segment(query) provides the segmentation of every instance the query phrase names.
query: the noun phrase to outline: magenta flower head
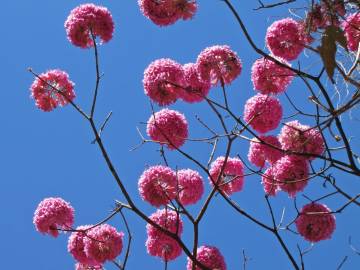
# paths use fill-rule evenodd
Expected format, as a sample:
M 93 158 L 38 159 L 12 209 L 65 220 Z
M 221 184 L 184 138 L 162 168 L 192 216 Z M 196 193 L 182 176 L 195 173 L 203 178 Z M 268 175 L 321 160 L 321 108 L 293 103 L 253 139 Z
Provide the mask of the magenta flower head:
M 178 242 L 155 227 L 148 223 L 146 227 L 148 237 L 146 243 L 147 250 L 150 255 L 159 257 L 166 261 L 170 261 L 176 258 L 181 255 L 182 250 Z M 150 219 L 163 228 L 179 236 L 181 236 L 183 229 L 183 223 L 180 216 L 174 211 L 166 209 L 161 209 L 163 210 L 158 210 L 149 217 Z
M 112 17 L 110 13 L 107 8 L 101 6 L 97 6 L 93 4 L 82 4 L 71 11 L 64 25 L 66 30 L 67 36 L 70 42 L 74 45 L 83 48 L 89 48 L 94 46 L 92 38 L 92 35 L 99 36 L 103 43 L 110 41 L 113 35 L 114 29 L 114 25 Z
M 190 63 L 183 66 L 183 67 L 185 74 L 185 83 L 186 83 L 184 88 L 180 90 L 179 95 L 180 98 L 186 102 L 193 103 L 202 101 L 207 95 L 211 87 L 210 81 L 206 80 L 202 80 L 199 75 L 197 65 L 193 63 Z
M 329 239 L 334 231 L 336 226 L 335 218 L 334 214 L 332 214 L 330 209 L 326 205 L 317 203 L 311 203 L 304 206 L 301 211 L 295 222 L 298 231 L 306 240 L 314 243 L 323 240 Z
M 296 194 L 304 189 L 308 183 L 309 172 L 309 168 L 308 161 L 304 160 L 305 159 L 300 159 L 295 156 L 291 155 L 292 156 L 285 156 L 280 159 L 275 163 L 273 164 L 272 171 L 273 176 L 278 185 L 280 189 L 288 193 L 290 197 L 294 197 Z
M 144 16 L 151 20 L 154 24 L 161 26 L 167 26 L 172 24 L 176 22 L 177 20 L 182 19 L 184 20 L 191 19 L 194 15 L 197 9 L 196 0 L 163 0 L 159 1 L 149 0 L 138 0 L 138 2 L 140 9 Z
M 313 128 L 309 126 L 300 124 L 296 119 L 295 121 L 287 122 L 282 129 L 279 135 L 279 140 L 283 149 L 301 153 L 305 153 L 315 155 L 321 155 L 324 151 L 324 141 L 321 132 L 317 128 Z M 315 157 L 302 156 L 298 156 L 298 158 L 313 160 Z
M 151 98 L 155 102 L 161 106 L 169 105 L 175 102 L 179 96 L 179 92 L 183 89 L 185 84 L 184 77 L 184 71 L 182 66 L 178 63 L 173 60 L 167 58 L 163 58 L 154 61 L 148 66 L 144 72 L 144 76 L 143 80 L 144 90 L 145 94 Z
M 291 82 L 294 76 L 294 72 L 285 67 L 279 65 L 267 58 L 263 57 L 255 61 L 252 67 L 251 79 L 253 83 L 255 89 L 259 91 L 263 94 L 278 94 L 284 92 Z M 285 60 L 277 57 L 273 57 L 280 62 L 287 66 L 291 67 L 291 64 Z
M 71 229 L 74 222 L 74 210 L 72 206 L 61 198 L 53 198 L 49 197 L 40 202 L 34 214 L 33 221 L 37 231 L 44 234 L 49 234 L 56 238 L 59 234 L 58 229 Z
M 344 30 L 346 39 L 347 39 L 347 43 L 348 49 L 355 52 L 358 50 L 358 46 L 360 41 L 360 13 L 356 12 L 346 17 L 345 21 L 343 22 L 342 26 Z
M 73 82 L 69 80 L 69 75 L 65 72 L 58 69 L 54 69 L 41 74 L 35 79 L 30 88 L 31 93 L 31 97 L 34 98 L 36 106 L 40 109 L 46 112 L 51 111 L 58 106 L 64 106 L 75 98 L 74 86 Z
M 305 33 L 304 28 L 302 24 L 290 18 L 286 18 L 274 22 L 267 30 L 266 37 L 266 45 L 273 55 L 280 57 L 288 61 L 295 60 L 304 49 L 304 45 L 309 42 L 309 37 Z
M 204 188 L 203 180 L 200 174 L 196 171 L 189 169 L 182 169 L 184 170 L 179 170 L 177 173 L 177 178 L 179 193 L 179 201 L 184 205 L 195 204 L 199 199 L 200 201 L 202 194 L 203 196 Z
M 282 107 L 279 100 L 275 97 L 261 94 L 258 94 L 248 99 L 245 105 L 244 112 L 244 120 L 255 130 L 261 133 L 265 133 L 272 130 L 276 129 L 278 126 L 282 117 L 283 113 Z
M 119 232 L 112 226 L 108 224 L 103 224 L 93 228 L 87 232 L 87 237 L 84 237 L 84 249 L 87 256 L 95 261 L 99 264 L 103 264 L 106 261 L 111 261 L 115 259 L 121 252 L 123 247 L 123 238 L 124 234 L 123 232 Z
M 265 166 L 266 161 L 271 164 L 275 163 L 275 162 L 283 156 L 282 152 L 277 149 L 281 149 L 281 147 L 280 143 L 277 138 L 278 137 L 272 136 L 265 136 L 261 135 L 260 134 L 259 138 L 266 143 L 263 143 L 259 140 L 257 138 L 253 138 L 250 143 L 250 146 L 248 156 L 249 161 L 256 166 L 261 168 Z M 270 146 L 275 146 L 273 147 Z
M 138 185 L 139 192 L 142 199 L 148 202 L 152 205 L 156 207 L 167 204 L 176 197 L 176 188 L 177 184 L 176 175 L 174 171 L 170 168 L 162 165 L 153 166 L 148 169 L 144 171 L 139 180 Z
M 199 55 L 197 59 L 198 70 L 201 78 L 206 81 L 210 81 L 212 85 L 216 85 L 218 82 L 226 84 L 230 84 L 234 80 L 240 75 L 242 68 L 242 64 L 239 58 L 235 52 L 231 50 L 229 46 L 225 45 L 214 45 L 216 46 L 209 47 L 203 50 Z
M 229 195 L 235 192 L 241 191 L 243 187 L 244 178 L 243 173 L 243 164 L 240 159 L 236 158 L 230 158 L 229 156 L 225 165 L 225 157 L 221 156 L 216 159 L 211 165 L 209 172 L 211 177 L 210 183 L 213 187 L 216 182 L 219 188 L 219 189 Z M 222 175 L 220 176 L 221 171 Z
M 164 144 L 171 150 L 177 149 L 183 145 L 188 137 L 188 124 L 184 115 L 177 111 L 168 109 L 162 109 L 152 115 L 149 119 L 147 123 L 147 133 L 151 139 L 161 144 Z
M 197 249 L 197 260 L 205 266 L 209 268 L 210 269 L 222 270 L 226 270 L 227 269 L 226 264 L 224 258 L 220 252 L 216 247 L 210 246 L 202 246 Z M 187 270 L 192 270 L 193 263 L 191 259 L 189 257 L 188 259 L 187 266 Z M 195 270 L 200 270 L 201 268 L 196 266 Z
M 94 266 L 98 266 L 98 263 L 93 259 L 87 256 L 84 249 L 85 247 L 84 239 L 86 238 L 90 227 L 91 229 L 92 225 L 83 225 L 85 226 L 80 226 L 76 228 L 76 231 L 72 232 L 68 240 L 68 246 L 67 244 L 68 252 L 71 253 L 75 260 L 76 260 L 80 263 L 79 266 L 87 267 Z
M 76 263 L 75 266 L 75 270 L 103 270 L 103 266 L 102 265 L 98 265 L 94 266 L 78 263 Z
M 344 17 L 346 12 L 344 1 L 340 0 L 335 0 L 330 4 L 323 2 L 313 5 L 312 9 L 307 15 L 305 21 L 311 32 L 316 32 L 319 28 L 324 29 L 331 25 L 338 26 L 340 24 L 338 16 Z

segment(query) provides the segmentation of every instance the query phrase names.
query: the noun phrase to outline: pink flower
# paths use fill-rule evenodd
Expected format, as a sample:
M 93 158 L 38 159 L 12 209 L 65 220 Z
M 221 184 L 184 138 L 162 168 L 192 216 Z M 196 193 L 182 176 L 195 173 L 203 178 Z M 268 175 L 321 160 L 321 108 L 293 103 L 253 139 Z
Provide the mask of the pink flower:
M 329 239 L 334 231 L 336 226 L 335 220 L 335 216 L 331 212 L 331 211 L 326 205 L 317 203 L 311 203 L 304 206 L 301 211 L 295 222 L 298 232 L 308 241 L 313 242 L 317 242 L 323 240 Z
M 218 270 L 225 270 L 227 269 L 226 264 L 224 258 L 220 252 L 216 247 L 210 246 L 202 246 L 197 249 L 197 260 L 205 266 L 211 269 Z M 187 266 L 187 270 L 192 270 L 193 263 L 191 259 L 189 257 L 188 259 Z M 202 269 L 199 266 L 194 269 L 198 270 Z
M 92 266 L 84 264 L 78 263 L 76 263 L 75 266 L 75 270 L 103 270 L 103 269 L 102 265 Z
M 265 193 L 270 196 L 275 196 L 280 189 L 279 184 L 275 179 L 274 175 L 273 166 L 268 167 L 262 176 L 262 182 L 264 189 Z
M 282 107 L 279 100 L 276 98 L 271 96 L 260 94 L 258 94 L 248 99 L 245 105 L 244 112 L 244 120 L 249 123 L 252 128 L 261 133 L 265 133 L 272 130 L 276 129 L 278 126 L 282 117 Z
M 143 80 L 144 90 L 145 94 L 150 97 L 153 101 L 157 103 L 161 106 L 168 105 L 173 103 L 178 99 L 179 93 L 183 88 L 185 84 L 184 77 L 184 71 L 181 65 L 173 60 L 169 59 L 159 59 L 154 61 L 148 66 L 144 72 L 144 76 Z
M 349 49 L 349 50 L 357 52 L 356 51 L 358 50 L 358 46 L 360 41 L 360 13 L 356 12 L 346 17 L 345 21 L 343 22 L 342 26 L 344 30 L 346 39 L 347 39 L 347 45 Z
M 279 135 L 279 140 L 283 149 L 301 153 L 306 153 L 314 155 L 321 155 L 324 151 L 324 141 L 320 131 L 316 128 L 312 128 L 309 126 L 300 124 L 296 119 L 295 121 L 287 122 L 282 129 Z M 302 158 L 312 160 L 316 157 L 298 156 L 298 158 Z
M 67 73 L 58 69 L 50 70 L 46 72 L 39 75 L 34 81 L 30 88 L 31 93 L 31 97 L 34 98 L 36 106 L 40 109 L 44 111 L 48 112 L 52 110 L 58 106 L 63 106 L 67 104 L 75 98 L 74 83 L 70 81 Z
M 33 222 L 37 230 L 38 231 L 44 234 L 49 234 L 56 238 L 59 234 L 58 229 L 70 229 L 74 222 L 74 210 L 72 206 L 61 198 L 53 198 L 49 197 L 40 202 L 34 214 Z
M 290 197 L 295 197 L 296 193 L 302 191 L 308 183 L 308 176 L 309 166 L 307 160 L 300 159 L 295 156 L 291 155 L 292 156 L 284 156 L 271 166 L 273 166 L 271 172 L 274 178 L 280 189 L 288 193 Z
M 256 166 L 261 167 L 261 168 L 265 166 L 265 161 L 270 162 L 268 163 L 272 164 L 282 157 L 283 155 L 281 151 L 274 148 L 270 146 L 260 142 L 257 138 L 253 138 L 251 142 L 250 141 L 250 146 L 248 156 L 249 161 Z M 266 136 L 260 135 L 259 138 L 266 143 L 278 148 L 281 149 L 281 146 L 276 136 Z
M 198 102 L 202 101 L 207 95 L 210 89 L 211 85 L 209 81 L 205 81 L 200 78 L 198 71 L 197 65 L 193 63 L 190 63 L 183 66 L 185 73 L 185 75 L 186 87 L 180 90 L 179 94 L 180 98 L 187 102 L 191 103 Z
M 319 28 L 322 29 L 332 25 L 337 26 L 340 24 L 338 16 L 342 16 L 341 17 L 345 16 L 346 11 L 344 6 L 344 2 L 341 0 L 334 0 L 331 4 L 323 2 L 314 5 L 311 11 L 307 14 L 306 19 L 306 26 L 311 28 L 309 29 L 314 32 L 318 30 Z
M 93 4 L 82 4 L 71 11 L 64 25 L 66 30 L 69 41 L 74 45 L 83 48 L 88 48 L 94 46 L 93 41 L 91 35 L 91 31 L 94 36 L 99 36 L 104 43 L 110 41 L 113 35 L 114 25 L 111 14 L 107 8 L 101 6 L 97 6 Z
M 183 223 L 179 214 L 172 210 L 166 209 L 159 209 L 149 217 L 151 220 L 163 228 L 179 236 L 182 234 L 183 228 Z M 148 236 L 155 237 L 159 235 L 165 235 L 165 234 L 155 227 L 150 224 L 147 224 L 146 227 Z
M 162 109 L 152 115 L 149 119 L 147 123 L 147 133 L 151 139 L 161 144 L 164 144 L 171 150 L 177 149 L 183 145 L 188 137 L 188 124 L 186 120 L 184 115 L 177 111 L 168 109 Z
M 239 76 L 241 72 L 242 68 L 242 64 L 239 58 L 235 52 L 231 50 L 229 46 L 225 45 L 214 45 L 216 46 L 209 47 L 203 50 L 199 55 L 197 59 L 198 70 L 201 78 L 206 81 L 210 81 L 212 85 L 216 85 L 219 81 L 223 81 L 225 84 L 229 84 Z
M 288 61 L 295 60 L 303 50 L 305 45 L 310 41 L 308 36 L 306 35 L 305 30 L 302 24 L 290 18 L 286 18 L 274 22 L 267 30 L 266 37 L 266 43 L 271 53 Z
M 237 158 L 232 158 L 228 157 L 226 164 L 224 165 L 225 161 L 225 157 L 221 156 L 216 159 L 211 165 L 209 172 L 211 176 L 210 183 L 213 187 L 216 182 L 220 190 L 229 195 L 235 192 L 241 191 L 243 187 L 243 183 L 244 179 L 243 174 L 243 163 Z M 219 180 L 219 177 L 221 170 L 222 174 Z M 224 167 L 223 171 L 222 171 L 223 166 Z
M 182 19 L 184 20 L 191 19 L 194 15 L 197 9 L 196 0 L 163 0 L 159 1 L 149 0 L 137 0 L 140 7 L 141 12 L 149 19 L 154 23 L 160 26 L 167 26 L 172 24 L 176 22 L 177 20 Z
M 76 228 L 76 231 L 72 232 L 72 233 L 69 238 L 67 246 L 68 250 L 77 261 L 80 262 L 79 267 L 81 266 L 85 267 L 86 266 L 98 266 L 98 263 L 93 259 L 87 256 L 84 249 L 85 245 L 84 240 L 86 238 L 89 231 L 88 229 L 92 227 L 92 225 L 83 225 L 85 226 L 80 226 Z
M 258 90 L 263 94 L 276 94 L 284 92 L 291 82 L 294 76 L 294 72 L 288 69 L 277 64 L 269 59 L 263 57 L 255 61 L 252 67 L 251 79 L 254 85 L 254 88 Z M 285 65 L 291 67 L 291 64 L 281 58 L 273 57 Z
M 203 194 L 204 190 L 203 180 L 200 174 L 196 171 L 189 169 L 185 169 L 183 170 L 179 170 L 177 173 L 177 177 L 179 192 L 179 201 L 184 205 L 194 204 L 200 199 Z
M 139 192 L 143 200 L 147 201 L 152 205 L 156 207 L 163 205 L 165 205 L 171 201 L 169 200 L 175 199 L 176 195 L 176 186 L 177 184 L 176 175 L 174 171 L 168 167 L 160 165 L 158 166 L 153 166 L 148 169 L 144 171 L 139 180 L 138 185 Z
M 148 237 L 146 243 L 147 250 L 150 255 L 159 257 L 166 261 L 169 261 L 174 259 L 181 255 L 182 250 L 178 242 L 155 227 L 150 224 L 146 224 L 147 232 Z M 183 223 L 180 216 L 174 211 L 166 209 L 161 209 L 163 210 L 158 210 L 149 217 L 150 219 L 163 228 L 179 236 L 181 236 L 183 229 Z
M 170 261 L 175 259 L 181 255 L 182 251 L 182 249 L 178 242 L 170 237 L 165 235 L 161 235 L 163 236 L 152 237 L 148 237 L 145 244 L 147 249 L 147 252 L 152 256 L 160 257 L 161 258 L 165 261 Z
M 115 259 L 121 252 L 123 247 L 123 232 L 118 232 L 115 228 L 107 224 L 103 224 L 93 228 L 87 232 L 87 236 L 83 240 L 85 245 L 84 248 L 86 255 L 90 258 L 94 260 L 99 264 L 103 264 L 106 260 L 111 261 Z

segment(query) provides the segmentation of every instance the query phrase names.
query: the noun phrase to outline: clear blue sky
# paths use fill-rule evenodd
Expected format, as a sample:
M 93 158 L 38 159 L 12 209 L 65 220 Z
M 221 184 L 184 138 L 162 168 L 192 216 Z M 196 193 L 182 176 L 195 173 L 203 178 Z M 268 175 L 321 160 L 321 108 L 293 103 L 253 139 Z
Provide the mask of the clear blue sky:
M 0 247 L 2 269 L 21 269 L 56 270 L 73 269 L 74 261 L 67 251 L 67 236 L 62 234 L 57 239 L 37 233 L 32 223 L 33 213 L 38 203 L 45 197 L 59 196 L 70 202 L 76 210 L 76 225 L 96 223 L 106 216 L 112 208 L 115 199 L 123 199 L 96 146 L 89 143 L 94 139 L 87 124 L 70 106 L 47 113 L 38 110 L 29 96 L 29 87 L 34 79 L 25 69 L 30 66 L 38 73 L 54 68 L 65 69 L 76 84 L 76 102 L 88 111 L 95 78 L 94 74 L 93 51 L 80 49 L 71 45 L 67 40 L 63 24 L 70 10 L 83 2 L 79 1 L 13 0 L 2 0 L 1 31 L 2 40 L 0 53 L 2 84 L 0 94 L 1 133 L 0 137 L 1 161 L 0 177 L 2 184 L 0 194 L 2 243 Z M 243 73 L 228 89 L 231 105 L 234 111 L 241 115 L 246 100 L 255 94 L 250 79 L 250 69 L 253 61 L 259 57 L 250 48 L 233 17 L 223 2 L 216 0 L 199 0 L 199 9 L 194 19 L 164 28 L 158 27 L 142 16 L 135 0 L 116 1 L 93 1 L 109 8 L 113 16 L 116 27 L 113 41 L 100 47 L 101 69 L 105 74 L 101 83 L 96 118 L 100 123 L 111 109 L 113 116 L 103 135 L 104 141 L 124 183 L 141 208 L 149 214 L 156 210 L 140 200 L 137 190 L 137 180 L 146 166 L 161 163 L 157 145 L 146 145 L 133 152 L 128 150 L 140 142 L 135 126 L 143 130 L 151 111 L 148 99 L 143 92 L 142 83 L 143 71 L 150 62 L 158 58 L 168 57 L 185 64 L 196 60 L 198 53 L 207 46 L 218 44 L 228 44 L 238 53 L 243 63 Z M 291 269 L 291 265 L 273 236 L 237 214 L 218 196 L 211 204 L 207 215 L 201 224 L 200 243 L 218 246 L 225 257 L 229 270 L 241 269 L 243 248 L 251 259 L 247 269 Z M 318 243 L 304 259 L 309 269 L 335 269 L 345 255 L 350 256 L 343 269 L 356 269 L 360 264 L 360 257 L 353 254 L 347 243 L 348 235 L 360 247 L 360 221 L 358 209 L 350 205 L 343 214 L 337 217 L 337 228 L 331 240 Z M 264 36 L 267 26 L 277 19 L 287 16 L 287 10 L 253 11 L 257 4 L 256 0 L 234 1 L 258 46 L 264 47 Z M 146 236 L 145 223 L 135 216 L 127 213 L 134 238 L 128 269 L 164 269 L 160 259 L 147 256 L 144 244 Z M 271 220 L 267 211 L 259 176 L 246 178 L 244 190 L 232 196 L 243 208 L 269 224 Z M 191 138 L 209 136 L 195 119 L 196 114 L 220 132 L 220 127 L 213 115 L 205 104 L 191 105 L 179 102 L 171 107 L 184 112 L 190 124 Z M 292 201 L 284 193 L 272 200 L 279 220 L 283 206 L 287 209 L 285 219 L 289 222 L 295 215 Z M 309 94 L 297 78 L 289 89 L 289 93 L 301 108 L 309 108 L 305 100 Z M 184 148 L 202 161 L 206 161 L 210 150 L 207 146 L 188 143 Z M 357 178 L 337 173 L 338 181 L 348 192 L 359 190 Z M 332 191 L 323 189 L 319 179 L 311 182 L 304 193 L 313 197 Z M 194 165 L 173 153 L 168 154 L 172 167 L 197 169 Z M 304 250 L 310 245 L 299 237 L 286 233 L 284 237 L 295 255 L 297 242 Z M 233 149 L 231 155 L 247 155 L 248 143 L 238 142 Z M 185 269 L 186 259 L 184 255 L 169 265 L 169 269 Z M 323 201 L 336 210 L 344 200 L 340 196 Z M 353 146 L 359 150 L 359 129 L 346 130 L 354 137 Z M 191 224 L 185 223 L 185 242 L 191 244 Z M 126 230 L 118 216 L 110 223 L 122 230 Z M 360 124 L 346 115 L 342 121 L 354 127 Z M 294 113 L 285 99 L 281 96 L 287 116 Z M 304 63 L 319 63 L 318 59 L 307 59 L 302 55 Z M 211 96 L 217 97 L 220 89 L 212 89 Z M 307 201 L 300 197 L 299 207 Z M 195 213 L 200 205 L 189 208 Z M 106 269 L 115 269 L 109 263 Z M 206 179 L 206 192 L 210 190 Z M 218 150 L 217 156 L 224 153 Z

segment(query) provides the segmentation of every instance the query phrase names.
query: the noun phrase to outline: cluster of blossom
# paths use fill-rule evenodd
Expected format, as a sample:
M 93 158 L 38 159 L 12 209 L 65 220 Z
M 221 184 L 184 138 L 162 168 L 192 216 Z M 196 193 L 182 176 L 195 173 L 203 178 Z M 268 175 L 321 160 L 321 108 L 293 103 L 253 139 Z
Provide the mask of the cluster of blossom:
M 140 9 L 144 16 L 151 20 L 154 24 L 161 26 L 167 26 L 173 24 L 180 19 L 187 20 L 192 18 L 197 10 L 197 5 L 196 0 L 143 0 L 138 0 L 138 2 Z
M 323 240 L 329 239 L 334 231 L 336 226 L 334 213 L 333 215 L 331 211 L 326 205 L 317 203 L 311 203 L 304 206 L 301 210 L 295 222 L 298 232 L 307 240 L 311 242 L 317 242 Z
M 289 61 L 296 59 L 303 50 L 305 45 L 308 43 L 308 37 L 305 32 L 303 24 L 294 20 L 290 18 L 286 18 L 274 22 L 267 30 L 266 37 L 266 44 L 268 48 L 273 55 L 277 56 Z
M 162 258 L 165 261 L 170 261 L 175 259 L 181 255 L 182 249 L 178 242 L 170 236 L 166 234 L 159 229 L 155 227 L 148 223 L 146 227 L 147 231 L 147 237 L 146 244 L 147 250 L 150 255 Z M 180 237 L 183 231 L 183 223 L 179 214 L 173 210 L 165 209 L 159 209 L 149 217 L 151 220 L 162 228 Z
M 322 0 L 320 3 L 315 3 L 311 8 L 310 12 L 308 12 L 305 20 L 305 24 L 308 30 L 315 33 L 319 29 L 324 29 L 329 26 L 339 26 L 340 22 L 339 17 L 344 17 L 346 12 L 344 2 L 341 0 L 335 0 L 330 3 L 327 1 Z
M 279 100 L 275 97 L 268 95 L 258 94 L 247 100 L 244 111 L 244 120 L 255 130 L 261 133 L 266 133 L 277 128 L 278 127 L 283 114 L 282 107 Z
M 308 180 L 309 161 L 322 154 L 324 150 L 324 141 L 321 132 L 316 128 L 304 125 L 295 120 L 290 122 L 285 123 L 278 137 L 270 136 L 259 136 L 259 139 L 255 138 L 251 141 L 248 156 L 250 162 L 259 167 L 264 167 L 266 161 L 271 165 L 267 168 L 262 177 L 262 182 L 266 193 L 273 196 L 280 190 L 287 192 L 290 197 L 294 197 L 296 193 L 303 190 L 307 184 Z M 281 153 L 287 153 L 285 156 Z
M 216 247 L 212 246 L 202 246 L 197 249 L 197 255 L 196 259 L 202 264 L 210 269 L 225 270 L 227 269 L 226 264 L 224 258 L 220 252 Z M 187 270 L 192 270 L 193 264 L 192 260 L 188 257 Z M 200 270 L 201 268 L 196 266 L 195 270 Z
M 223 45 L 216 45 L 204 49 L 199 55 L 196 62 L 182 65 L 173 60 L 165 58 L 153 61 L 144 71 L 143 85 L 145 94 L 152 100 L 161 106 L 169 105 L 177 101 L 178 98 L 190 103 L 202 101 L 208 93 L 211 87 L 216 85 L 219 81 L 223 84 L 228 84 L 235 80 L 241 72 L 242 66 L 240 59 L 235 52 L 231 50 L 229 46 Z
M 75 98 L 74 83 L 69 79 L 69 75 L 65 72 L 58 69 L 54 69 L 41 74 L 35 79 L 30 88 L 31 96 L 35 101 L 35 105 L 40 109 L 46 112 L 52 111 L 54 109 L 58 106 L 64 106 Z
M 288 68 L 285 67 L 278 64 L 267 57 L 262 57 L 254 62 L 251 71 L 251 79 L 253 83 L 255 89 L 259 91 L 263 94 L 278 94 L 284 92 L 289 85 L 292 81 L 294 76 L 294 72 Z M 286 66 L 291 67 L 290 63 L 280 57 L 272 56 L 273 58 L 277 60 L 281 63 Z
M 84 226 L 79 226 L 74 232 L 72 228 L 74 221 L 74 209 L 69 203 L 60 198 L 47 198 L 40 202 L 34 214 L 33 221 L 36 228 L 39 232 L 57 237 L 59 233 L 59 230 L 69 231 L 73 231 L 69 238 L 68 245 L 68 250 L 78 262 L 75 269 L 102 269 L 102 265 L 107 261 L 112 261 L 121 253 L 123 246 L 122 240 L 124 235 L 122 232 L 118 232 L 115 228 L 107 224 L 103 224 L 96 226 L 92 226 L 88 225 Z
M 177 111 L 165 108 L 153 114 L 149 119 L 147 123 L 147 133 L 153 141 L 157 142 L 163 145 L 166 145 L 168 149 L 173 150 L 178 148 L 182 146 L 185 142 L 188 137 L 188 124 L 184 115 Z
M 94 46 L 93 41 L 93 37 L 99 36 L 102 42 L 108 42 L 112 38 L 114 29 L 114 25 L 111 13 L 105 7 L 92 4 L 82 4 L 71 11 L 64 25 L 66 30 L 67 36 L 70 42 L 74 45 L 83 48 L 88 48 Z
M 244 166 L 240 159 L 236 158 L 226 157 L 222 156 L 213 161 L 209 170 L 210 176 L 209 180 L 212 186 L 217 186 L 220 190 L 229 195 L 233 193 L 241 191 L 243 187 L 244 178 L 244 174 L 243 170 Z
M 181 170 L 177 172 L 166 166 L 159 165 L 148 168 L 139 178 L 138 187 L 141 198 L 156 207 L 168 204 L 172 200 L 177 199 L 181 204 L 186 205 L 193 204 L 200 200 L 204 191 L 203 180 L 199 173 L 191 169 Z
M 350 14 L 350 15 L 346 17 L 342 25 L 343 28 L 345 33 L 345 36 L 347 40 L 347 45 L 349 50 L 357 52 L 356 51 L 358 50 L 360 39 L 360 13 L 358 12 L 356 13 Z

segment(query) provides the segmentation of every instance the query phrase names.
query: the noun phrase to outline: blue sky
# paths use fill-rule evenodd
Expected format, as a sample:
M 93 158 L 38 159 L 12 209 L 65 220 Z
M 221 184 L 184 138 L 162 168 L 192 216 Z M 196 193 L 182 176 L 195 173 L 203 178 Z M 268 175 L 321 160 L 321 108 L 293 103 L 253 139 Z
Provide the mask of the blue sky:
M 2 69 L 2 90 L 0 94 L 1 136 L 1 163 L 0 178 L 2 182 L 0 201 L 3 214 L 0 223 L 3 243 L 0 247 L 3 268 L 48 270 L 73 269 L 74 261 L 66 249 L 67 235 L 60 235 L 57 239 L 37 233 L 32 223 L 33 213 L 38 203 L 45 197 L 59 196 L 72 203 L 76 212 L 75 225 L 96 223 L 105 217 L 113 207 L 115 199 L 123 199 L 102 158 L 97 146 L 90 143 L 93 139 L 91 131 L 87 123 L 69 106 L 45 113 L 36 108 L 28 90 L 34 78 L 25 70 L 30 66 L 38 73 L 55 68 L 65 69 L 76 84 L 76 102 L 88 111 L 95 79 L 93 51 L 80 49 L 71 45 L 67 40 L 63 24 L 71 9 L 84 2 L 79 1 L 3 0 L 1 22 L 2 43 L 0 52 Z M 146 166 L 162 163 L 156 144 L 147 144 L 133 152 L 128 151 L 140 142 L 135 126 L 145 131 L 144 125 L 151 113 L 148 98 L 143 94 L 142 79 L 144 70 L 150 62 L 158 58 L 169 57 L 183 64 L 195 61 L 198 53 L 206 47 L 217 44 L 227 44 L 237 52 L 243 63 L 243 73 L 228 89 L 230 105 L 237 114 L 242 114 L 245 101 L 255 93 L 250 80 L 251 63 L 259 57 L 251 49 L 231 14 L 223 2 L 216 0 L 199 0 L 199 10 L 193 20 L 161 28 L 153 24 L 142 15 L 135 0 L 117 1 L 93 1 L 110 8 L 115 24 L 115 33 L 112 41 L 100 47 L 100 66 L 105 75 L 102 80 L 95 119 L 100 123 L 110 110 L 114 113 L 103 135 L 106 147 L 119 173 L 130 193 L 138 204 L 149 215 L 156 210 L 140 200 L 137 190 L 137 181 Z M 218 246 L 225 257 L 229 270 L 240 269 L 242 265 L 242 249 L 251 258 L 247 269 L 291 269 L 291 265 L 273 236 L 237 214 L 219 196 L 214 199 L 206 216 L 200 226 L 200 243 Z M 356 207 L 350 206 L 337 219 L 337 228 L 331 240 L 316 244 L 311 252 L 304 257 L 309 269 L 335 269 L 345 256 L 350 256 L 343 269 L 353 269 L 360 264 L 360 258 L 352 252 L 347 242 L 348 237 L 352 236 L 354 244 L 360 246 L 360 221 Z M 264 37 L 267 27 L 275 20 L 289 15 L 286 9 L 263 11 L 253 11 L 258 1 L 233 1 L 258 46 L 264 48 Z M 126 213 L 134 239 L 127 269 L 163 269 L 163 264 L 159 259 L 148 256 L 145 249 L 145 223 L 131 213 Z M 271 220 L 267 210 L 259 177 L 246 177 L 244 190 L 234 195 L 233 199 L 255 216 L 269 224 Z M 191 138 L 208 136 L 208 132 L 197 123 L 195 114 L 217 130 L 221 130 L 209 108 L 203 103 L 192 105 L 178 102 L 170 107 L 185 113 L 190 125 Z M 306 101 L 309 94 L 297 78 L 287 92 L 301 108 L 312 110 Z M 278 220 L 283 207 L 287 207 L 285 220 L 291 220 L 295 214 L 292 201 L 283 193 L 272 200 Z M 203 161 L 207 161 L 210 147 L 188 142 L 183 149 Z M 355 177 L 334 172 L 338 182 L 350 193 L 360 189 Z M 333 190 L 322 188 L 321 179 L 314 179 L 304 192 L 314 199 Z M 284 238 L 297 258 L 296 243 L 305 250 L 310 244 L 290 233 L 285 233 Z M 173 153 L 167 153 L 172 167 L 197 169 L 194 164 Z M 249 144 L 241 141 L 235 144 L 231 154 L 246 156 Z M 185 254 L 169 265 L 169 269 L 184 269 L 186 260 Z M 323 201 L 336 210 L 344 201 L 341 196 Z M 359 150 L 359 130 L 346 129 L 353 137 L 353 147 Z M 185 222 L 184 242 L 191 244 L 190 224 Z M 302 63 L 318 65 L 320 59 L 301 56 Z M 121 230 L 126 230 L 118 216 L 110 223 Z M 282 95 L 285 115 L 291 115 L 293 111 Z M 360 124 L 346 115 L 343 120 L 349 127 Z M 219 97 L 220 89 L 212 89 L 210 95 L 215 98 Z M 307 201 L 300 196 L 298 202 L 301 207 Z M 194 213 L 199 210 L 199 204 L 189 208 Z M 206 191 L 211 190 L 205 178 Z M 303 119 L 304 124 L 313 124 L 309 120 Z M 223 155 L 223 147 L 215 155 Z M 109 263 L 105 269 L 115 269 Z

